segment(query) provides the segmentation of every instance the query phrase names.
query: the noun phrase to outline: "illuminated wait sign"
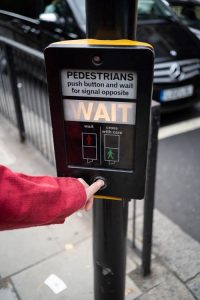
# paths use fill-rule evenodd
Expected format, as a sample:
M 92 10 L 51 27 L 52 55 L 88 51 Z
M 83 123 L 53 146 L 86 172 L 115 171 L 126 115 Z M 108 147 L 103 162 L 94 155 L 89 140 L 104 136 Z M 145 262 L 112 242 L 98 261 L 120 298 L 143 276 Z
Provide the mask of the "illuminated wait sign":
M 97 101 L 77 100 L 67 99 L 63 100 L 64 104 L 64 113 L 65 121 L 91 122 L 102 123 L 110 123 L 125 124 L 134 125 L 135 123 L 136 107 L 136 103 L 124 102 L 101 101 Z

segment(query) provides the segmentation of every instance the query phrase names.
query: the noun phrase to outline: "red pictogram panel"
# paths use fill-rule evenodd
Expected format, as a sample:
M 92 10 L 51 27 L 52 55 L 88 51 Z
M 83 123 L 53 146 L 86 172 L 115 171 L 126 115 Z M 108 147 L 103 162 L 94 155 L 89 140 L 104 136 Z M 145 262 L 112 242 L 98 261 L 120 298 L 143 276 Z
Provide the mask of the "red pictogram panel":
M 96 142 L 97 144 L 96 138 L 96 134 L 92 133 L 83 133 L 83 146 L 91 146 L 96 147 Z

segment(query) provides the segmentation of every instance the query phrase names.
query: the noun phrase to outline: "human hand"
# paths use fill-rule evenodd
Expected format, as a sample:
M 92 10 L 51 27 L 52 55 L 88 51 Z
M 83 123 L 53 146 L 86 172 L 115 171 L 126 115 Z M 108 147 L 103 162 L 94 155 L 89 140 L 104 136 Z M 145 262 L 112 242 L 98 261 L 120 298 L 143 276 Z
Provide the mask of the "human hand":
M 88 211 L 92 208 L 94 199 L 94 195 L 100 188 L 104 186 L 104 181 L 100 179 L 96 181 L 92 184 L 90 186 L 81 178 L 77 179 L 81 182 L 85 189 L 87 198 L 86 203 L 84 207 L 85 210 Z

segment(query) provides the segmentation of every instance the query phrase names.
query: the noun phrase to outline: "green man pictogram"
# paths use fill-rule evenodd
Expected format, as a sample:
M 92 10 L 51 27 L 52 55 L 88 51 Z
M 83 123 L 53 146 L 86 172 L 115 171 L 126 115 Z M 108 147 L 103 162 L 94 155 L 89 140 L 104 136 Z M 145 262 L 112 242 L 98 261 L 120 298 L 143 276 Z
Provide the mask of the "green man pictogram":
M 107 156 L 108 160 L 114 160 L 114 154 L 112 150 L 113 149 L 109 149 L 107 153 Z

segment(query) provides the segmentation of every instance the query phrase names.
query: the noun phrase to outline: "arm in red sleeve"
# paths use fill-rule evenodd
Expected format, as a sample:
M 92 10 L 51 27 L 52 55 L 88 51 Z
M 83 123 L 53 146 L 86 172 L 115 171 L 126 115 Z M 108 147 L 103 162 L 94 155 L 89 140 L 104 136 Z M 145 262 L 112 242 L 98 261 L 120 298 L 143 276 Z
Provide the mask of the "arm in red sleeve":
M 0 165 L 0 230 L 14 229 L 21 228 L 60 223 L 64 223 L 65 218 L 84 206 L 86 199 L 86 194 L 85 189 L 81 183 L 75 178 L 57 178 L 46 176 L 31 176 L 14 173 L 8 169 Z

